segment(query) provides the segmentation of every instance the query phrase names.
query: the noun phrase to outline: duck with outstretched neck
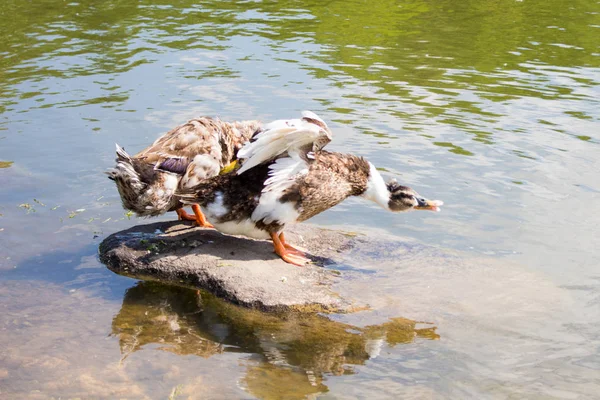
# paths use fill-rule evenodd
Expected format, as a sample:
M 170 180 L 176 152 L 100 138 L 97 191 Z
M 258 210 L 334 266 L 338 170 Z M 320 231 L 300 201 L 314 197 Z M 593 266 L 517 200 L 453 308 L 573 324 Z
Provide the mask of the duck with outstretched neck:
M 439 211 L 443 202 L 427 200 L 410 188 L 399 184 L 394 180 L 386 183 L 373 164 L 359 156 L 322 150 L 324 146 L 332 140 L 331 132 L 325 122 L 314 113 L 305 110 L 300 119 L 278 120 L 265 125 L 254 134 L 251 140 L 240 149 L 237 156 L 240 161 L 237 170 L 205 180 L 200 184 L 176 193 L 183 203 L 198 204 L 217 230 L 227 234 L 242 235 L 259 239 L 272 239 L 275 252 L 285 261 L 297 265 L 304 265 L 309 261 L 302 252 L 286 242 L 284 231 L 287 225 L 304 221 L 336 205 L 351 196 L 359 196 L 375 202 L 385 209 L 394 212 L 414 210 L 426 210 Z

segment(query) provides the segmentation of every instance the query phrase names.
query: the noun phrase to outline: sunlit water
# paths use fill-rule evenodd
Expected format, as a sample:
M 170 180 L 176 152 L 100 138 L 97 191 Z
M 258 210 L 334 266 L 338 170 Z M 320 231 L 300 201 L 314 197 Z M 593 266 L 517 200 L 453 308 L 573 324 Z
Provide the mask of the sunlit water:
M 600 4 L 596 1 L 524 1 L 225 2 L 89 1 L 4 1 L 0 3 L 0 309 L 0 398 L 303 398 L 307 396 L 332 398 L 595 398 L 600 392 L 600 282 L 598 240 L 600 177 Z M 290 118 L 303 109 L 313 110 L 329 122 L 336 136 L 330 148 L 365 155 L 383 171 L 428 197 L 445 200 L 444 212 L 391 215 L 359 200 L 351 200 L 311 220 L 323 226 L 339 225 L 414 238 L 425 246 L 415 249 L 453 254 L 445 268 L 429 267 L 418 251 L 375 269 L 353 272 L 354 286 L 374 306 L 371 312 L 327 318 L 276 318 L 231 307 L 209 296 L 115 276 L 97 262 L 97 245 L 109 234 L 141 222 L 125 215 L 113 184 L 101 173 L 113 163 L 115 141 L 135 152 L 172 127 L 202 114 L 229 120 Z

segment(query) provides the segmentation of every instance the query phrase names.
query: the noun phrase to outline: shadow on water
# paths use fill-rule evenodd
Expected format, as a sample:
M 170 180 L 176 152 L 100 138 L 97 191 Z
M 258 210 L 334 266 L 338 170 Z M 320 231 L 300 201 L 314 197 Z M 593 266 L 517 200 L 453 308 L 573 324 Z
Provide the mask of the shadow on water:
M 203 291 L 198 291 L 150 282 L 140 282 L 125 293 L 121 309 L 112 321 L 112 334 L 118 338 L 123 360 L 135 352 L 149 345 L 159 345 L 158 349 L 181 355 L 194 355 L 207 358 L 224 352 L 250 353 L 248 370 L 241 383 L 248 391 L 261 398 L 302 398 L 308 394 L 328 391 L 323 379 L 328 375 L 354 374 L 354 366 L 363 365 L 369 360 L 378 356 L 384 345 L 393 346 L 412 342 L 417 338 L 434 340 L 439 338 L 435 327 L 425 326 L 417 329 L 418 322 L 402 318 L 394 318 L 383 324 L 360 327 L 334 321 L 322 316 L 311 314 L 289 313 L 277 315 L 241 308 L 225 302 Z

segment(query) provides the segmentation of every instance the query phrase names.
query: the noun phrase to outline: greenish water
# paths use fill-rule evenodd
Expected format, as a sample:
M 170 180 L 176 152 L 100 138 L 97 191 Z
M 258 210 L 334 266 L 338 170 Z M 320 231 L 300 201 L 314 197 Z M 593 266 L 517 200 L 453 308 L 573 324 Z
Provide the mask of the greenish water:
M 198 2 L 6 0 L 0 3 L 0 241 L 0 398 L 313 398 L 596 398 L 600 392 L 600 259 L 598 234 L 600 179 L 600 4 L 596 1 L 466 1 Z M 303 109 L 313 110 L 329 122 L 335 134 L 331 149 L 365 155 L 387 175 L 447 204 L 441 213 L 391 215 L 359 200 L 351 200 L 310 221 L 325 226 L 344 225 L 376 234 L 374 228 L 461 255 L 442 268 L 428 266 L 418 254 L 398 259 L 397 266 L 353 272 L 355 289 L 375 307 L 371 312 L 347 316 L 282 319 L 238 309 L 204 294 L 144 283 L 111 274 L 96 260 L 97 246 L 106 235 L 145 221 L 126 217 L 113 184 L 101 173 L 113 163 L 115 141 L 134 152 L 179 123 L 203 114 L 230 120 L 290 118 Z

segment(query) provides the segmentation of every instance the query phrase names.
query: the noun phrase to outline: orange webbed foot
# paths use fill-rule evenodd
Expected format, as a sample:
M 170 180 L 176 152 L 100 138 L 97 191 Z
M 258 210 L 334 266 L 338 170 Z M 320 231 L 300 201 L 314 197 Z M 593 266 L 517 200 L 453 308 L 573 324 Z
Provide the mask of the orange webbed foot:
M 286 250 L 290 253 L 300 256 L 304 258 L 306 254 L 302 251 L 294 247 L 286 242 L 285 237 L 283 232 L 279 234 L 279 239 Z
M 310 260 L 302 256 L 294 254 L 293 254 L 289 252 L 280 256 L 285 262 L 302 267 L 311 262 L 310 261 Z
M 278 235 L 275 233 L 271 233 L 271 239 L 272 237 L 275 253 L 277 254 L 286 262 L 295 265 L 299 266 L 303 266 L 310 262 L 309 258 L 304 257 L 304 253 L 300 251 L 285 243 L 285 238 L 283 234 Z

